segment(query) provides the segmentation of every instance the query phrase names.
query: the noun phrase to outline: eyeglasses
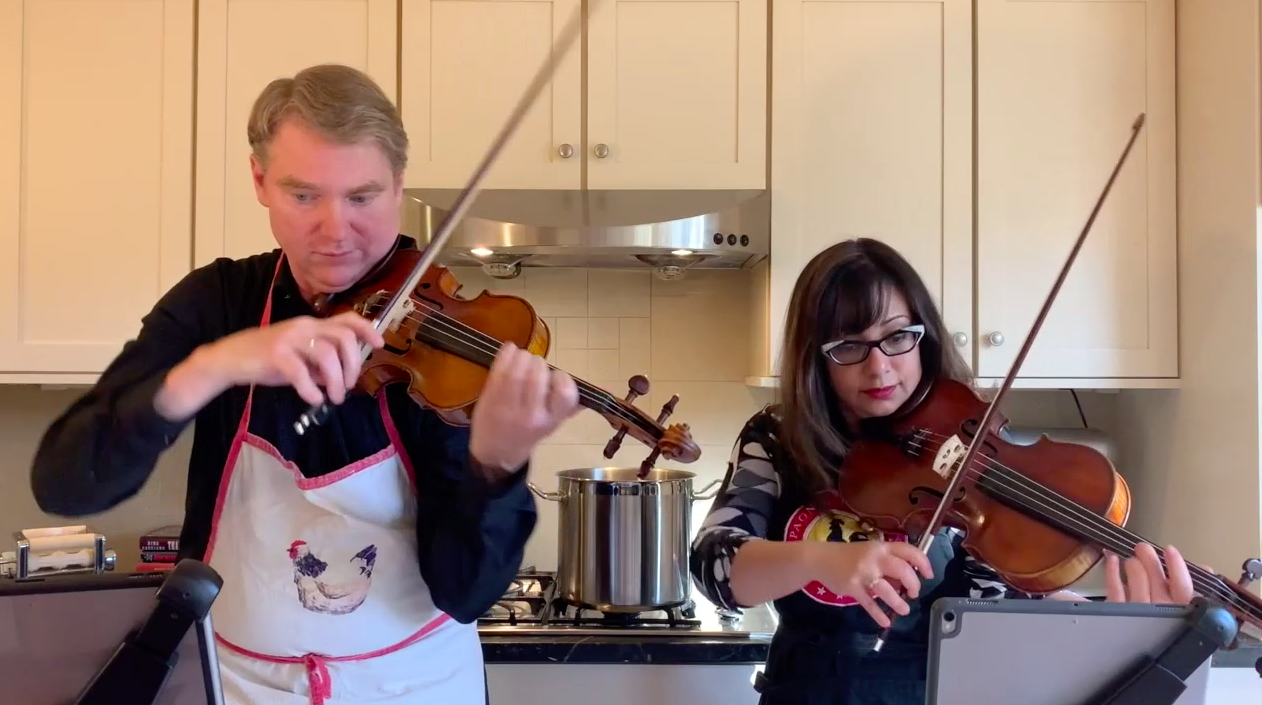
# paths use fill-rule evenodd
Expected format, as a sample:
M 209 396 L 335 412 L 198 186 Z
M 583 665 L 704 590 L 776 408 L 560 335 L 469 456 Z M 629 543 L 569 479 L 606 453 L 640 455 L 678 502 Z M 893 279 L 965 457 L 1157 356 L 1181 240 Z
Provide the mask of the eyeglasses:
M 821 352 L 838 365 L 851 365 L 860 363 L 866 360 L 872 350 L 879 347 L 887 356 L 902 355 L 916 348 L 925 333 L 925 326 L 920 324 L 905 326 L 876 341 L 863 341 L 843 340 L 831 342 L 821 346 Z

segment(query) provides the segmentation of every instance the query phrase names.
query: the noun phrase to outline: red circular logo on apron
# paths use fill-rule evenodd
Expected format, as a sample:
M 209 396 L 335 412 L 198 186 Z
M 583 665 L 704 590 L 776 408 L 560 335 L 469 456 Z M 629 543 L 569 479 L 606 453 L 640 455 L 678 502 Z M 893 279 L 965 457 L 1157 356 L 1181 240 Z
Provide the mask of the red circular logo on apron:
M 827 503 L 834 506 L 825 511 L 813 506 L 802 506 L 792 513 L 786 525 L 784 540 L 789 541 L 809 541 L 851 543 L 874 540 L 907 542 L 907 535 L 897 532 L 885 532 L 866 522 L 860 521 L 858 517 L 844 508 L 834 495 L 828 495 Z M 819 603 L 841 607 L 854 605 L 858 602 L 852 596 L 836 594 L 819 581 L 811 581 L 801 589 L 810 597 Z

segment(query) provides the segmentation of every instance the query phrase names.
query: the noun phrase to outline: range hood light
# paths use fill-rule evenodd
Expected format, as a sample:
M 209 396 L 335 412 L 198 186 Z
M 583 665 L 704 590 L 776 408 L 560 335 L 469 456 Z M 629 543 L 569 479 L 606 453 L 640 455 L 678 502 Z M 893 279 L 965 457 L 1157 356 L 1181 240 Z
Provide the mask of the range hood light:
M 492 255 L 493 251 L 487 248 L 483 247 L 475 247 L 470 250 L 471 254 L 478 257 L 484 257 Z
M 693 251 L 688 249 L 677 249 L 672 251 L 672 254 L 680 256 L 684 256 L 693 254 Z

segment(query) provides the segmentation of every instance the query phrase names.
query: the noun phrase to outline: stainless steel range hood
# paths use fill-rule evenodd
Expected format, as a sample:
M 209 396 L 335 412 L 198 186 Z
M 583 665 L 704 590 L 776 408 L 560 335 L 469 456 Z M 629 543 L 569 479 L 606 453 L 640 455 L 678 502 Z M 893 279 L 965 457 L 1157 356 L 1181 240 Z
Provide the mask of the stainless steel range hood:
M 664 279 L 677 276 L 687 269 L 747 269 L 768 256 L 770 244 L 770 192 L 763 190 L 523 190 L 495 189 L 481 191 L 436 261 L 447 266 L 481 266 L 489 275 L 511 279 L 526 267 L 651 268 Z M 460 193 L 454 189 L 406 189 L 402 231 L 423 246 L 429 243 Z

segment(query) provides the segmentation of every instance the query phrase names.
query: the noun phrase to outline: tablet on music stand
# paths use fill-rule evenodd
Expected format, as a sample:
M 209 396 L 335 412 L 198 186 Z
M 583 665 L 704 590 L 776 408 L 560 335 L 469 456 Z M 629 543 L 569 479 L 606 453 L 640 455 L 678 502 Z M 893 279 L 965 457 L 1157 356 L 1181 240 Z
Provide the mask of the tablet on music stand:
M 130 632 L 139 629 L 155 612 L 157 592 L 168 576 L 164 573 L 106 574 L 0 581 L 0 686 L 8 699 L 28 705 L 66 705 L 74 702 L 118 651 Z M 154 705 L 224 705 L 209 613 L 186 631 L 176 650 L 177 659 Z
M 985 600 L 962 598 L 946 598 L 936 601 L 931 612 L 927 705 L 971 705 L 984 703 L 1034 705 L 1083 705 L 1100 702 L 1103 694 L 1115 689 L 1149 657 L 1159 660 L 1173 641 L 1189 633 L 1189 620 L 1197 618 L 1192 607 L 1135 603 L 1073 602 L 1054 600 Z M 1205 705 L 1211 656 L 1219 644 L 1200 636 L 1193 657 L 1199 665 L 1182 676 L 1185 688 L 1175 699 L 1178 683 L 1163 702 L 1178 705 Z M 1156 702 L 1148 696 L 1139 701 Z

